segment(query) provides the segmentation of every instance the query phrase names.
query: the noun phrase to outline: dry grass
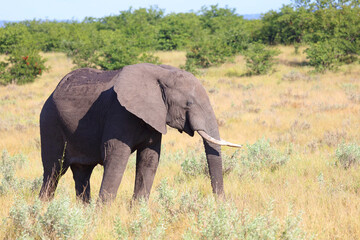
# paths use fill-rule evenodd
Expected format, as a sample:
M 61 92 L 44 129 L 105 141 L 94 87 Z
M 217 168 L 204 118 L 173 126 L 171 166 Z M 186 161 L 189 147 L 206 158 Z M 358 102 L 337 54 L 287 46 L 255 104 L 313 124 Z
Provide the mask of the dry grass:
M 269 139 L 272 144 L 279 149 L 291 148 L 290 162 L 275 172 L 263 171 L 255 178 L 242 178 L 234 172 L 225 178 L 225 189 L 228 200 L 241 209 L 247 209 L 254 215 L 265 210 L 269 201 L 274 200 L 274 213 L 281 219 L 286 215 L 290 206 L 297 212 L 302 212 L 302 226 L 307 232 L 316 234 L 316 239 L 360 239 L 360 200 L 359 196 L 360 172 L 357 167 L 346 170 L 333 165 L 335 148 L 343 141 L 359 143 L 360 137 L 359 124 L 360 102 L 352 97 L 360 92 L 360 66 L 356 64 L 345 66 L 335 73 L 330 72 L 322 75 L 310 74 L 311 68 L 302 64 L 307 60 L 303 54 L 295 55 L 293 47 L 280 47 L 282 53 L 273 73 L 264 76 L 240 77 L 246 70 L 244 59 L 240 56 L 235 58 L 233 62 L 205 70 L 199 77 L 207 90 L 219 122 L 222 138 L 236 143 L 252 143 L 263 137 Z M 11 153 L 23 153 L 29 158 L 29 166 L 17 172 L 19 177 L 30 179 L 41 176 L 42 168 L 40 156 L 38 118 L 43 103 L 60 80 L 72 67 L 71 60 L 59 53 L 46 54 L 51 70 L 34 83 L 22 86 L 0 86 L 0 149 L 6 149 Z M 115 203 L 104 208 L 99 214 L 99 221 L 92 233 L 92 239 L 114 239 L 113 230 L 114 220 L 118 215 L 125 224 L 133 217 L 129 205 L 134 185 L 134 164 L 132 159 L 124 175 Z M 180 192 L 197 190 L 206 195 L 211 195 L 210 180 L 202 176 L 181 184 L 177 182 L 176 177 L 181 170 L 180 164 L 163 160 L 160 165 L 154 182 L 153 193 L 162 178 L 168 177 L 168 184 Z M 193 138 L 169 129 L 168 134 L 163 137 L 164 151 L 187 150 L 201 148 L 201 140 L 197 135 Z M 157 52 L 163 64 L 178 66 L 185 63 L 185 52 Z M 177 221 L 166 230 L 167 239 L 179 239 L 188 225 L 188 220 L 184 218 Z M 16 193 L 0 196 L 0 218 L 6 217 Z M 60 182 L 59 189 L 65 189 L 75 202 L 74 184 L 69 171 Z M 101 182 L 102 168 L 97 166 L 92 177 L 92 196 L 97 196 Z M 153 196 L 149 202 L 150 210 L 154 205 Z M 223 148 L 224 152 L 231 154 L 233 149 Z M 28 196 L 27 200 L 31 202 L 37 196 Z

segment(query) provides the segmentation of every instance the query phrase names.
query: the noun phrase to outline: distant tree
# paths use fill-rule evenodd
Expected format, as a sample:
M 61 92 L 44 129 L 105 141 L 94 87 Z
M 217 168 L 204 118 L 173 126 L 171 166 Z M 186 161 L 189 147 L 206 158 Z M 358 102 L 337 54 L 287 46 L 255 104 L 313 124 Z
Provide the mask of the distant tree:
M 45 71 L 48 69 L 45 65 L 46 60 L 40 56 L 38 50 L 22 46 L 18 46 L 11 53 L 5 61 L 0 62 L 0 84 L 5 85 L 12 83 L 21 84 L 32 82 Z
M 248 74 L 251 75 L 259 75 L 269 73 L 272 68 L 275 62 L 275 56 L 279 55 L 280 51 L 277 49 L 268 49 L 264 44 L 260 43 L 252 43 L 244 53 L 247 69 L 248 67 Z
M 158 44 L 157 49 L 162 50 L 168 50 L 183 49 L 188 48 L 195 39 L 200 37 L 203 32 L 199 18 L 196 14 L 192 13 L 179 13 L 177 14 L 170 14 L 164 17 L 161 21 L 157 39 Z

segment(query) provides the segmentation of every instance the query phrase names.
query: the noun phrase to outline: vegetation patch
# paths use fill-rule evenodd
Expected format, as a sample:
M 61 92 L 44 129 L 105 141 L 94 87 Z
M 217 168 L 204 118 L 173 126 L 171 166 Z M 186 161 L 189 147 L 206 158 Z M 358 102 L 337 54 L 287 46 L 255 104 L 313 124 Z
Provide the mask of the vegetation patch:
M 348 143 L 350 144 L 341 143 L 337 148 L 335 152 L 335 154 L 337 159 L 336 164 L 341 166 L 347 169 L 352 166 L 357 165 L 360 163 L 360 147 L 358 144 L 354 143 Z
M 243 171 L 249 170 L 252 171 L 258 171 L 262 169 L 270 169 L 272 172 L 289 161 L 289 157 L 286 154 L 282 153 L 271 146 L 269 141 L 263 138 L 257 141 L 253 144 L 246 144 L 247 151 L 242 153 L 240 157 L 241 163 L 247 169 Z
M 260 43 L 252 43 L 244 53 L 244 54 L 246 61 L 246 65 L 248 69 L 248 75 L 257 75 L 269 73 L 272 68 L 275 62 L 275 58 L 273 58 L 281 53 L 278 49 L 267 49 L 265 45 Z

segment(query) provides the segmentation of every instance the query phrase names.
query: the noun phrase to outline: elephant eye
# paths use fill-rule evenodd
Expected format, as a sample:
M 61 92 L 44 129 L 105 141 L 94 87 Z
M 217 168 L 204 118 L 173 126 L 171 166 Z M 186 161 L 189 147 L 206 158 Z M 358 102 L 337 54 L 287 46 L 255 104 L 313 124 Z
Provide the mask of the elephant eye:
M 187 101 L 186 104 L 187 107 L 189 107 L 194 103 L 191 101 Z

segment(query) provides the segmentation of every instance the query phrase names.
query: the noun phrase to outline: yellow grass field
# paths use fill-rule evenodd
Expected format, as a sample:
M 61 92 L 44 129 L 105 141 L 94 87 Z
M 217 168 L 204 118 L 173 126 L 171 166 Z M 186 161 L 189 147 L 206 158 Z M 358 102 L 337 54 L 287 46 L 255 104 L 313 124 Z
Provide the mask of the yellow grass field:
M 294 55 L 294 47 L 278 47 L 281 51 L 274 72 L 260 76 L 241 76 L 246 72 L 245 59 L 239 55 L 231 62 L 201 71 L 199 78 L 207 90 L 219 124 L 222 138 L 231 142 L 243 144 L 252 144 L 263 138 L 268 139 L 272 147 L 287 154 L 290 160 L 284 165 L 273 171 L 266 169 L 259 171 L 255 177 L 243 177 L 236 172 L 232 172 L 224 177 L 226 199 L 220 200 L 234 205 L 240 211 L 246 210 L 252 216 L 265 213 L 271 203 L 273 217 L 282 221 L 292 212 L 297 216 L 302 216 L 298 226 L 315 239 L 360 239 L 360 169 L 356 166 L 345 169 L 334 164 L 336 160 L 335 151 L 340 143 L 360 143 L 360 65 L 356 63 L 340 67 L 340 71 L 321 74 L 311 74 L 312 68 L 303 64 L 307 60 L 303 54 Z M 47 64 L 52 68 L 32 84 L 0 86 L 0 151 L 6 149 L 10 155 L 23 154 L 28 160 L 23 167 L 17 170 L 16 177 L 31 180 L 42 176 L 39 135 L 39 115 L 44 102 L 64 75 L 74 67 L 71 60 L 61 53 L 43 54 L 48 59 Z M 174 198 L 180 198 L 180 193 L 197 191 L 204 197 L 212 195 L 210 181 L 205 175 L 187 179 L 182 177 L 181 168 L 182 159 L 167 162 L 174 152 L 183 151 L 202 150 L 201 138 L 197 135 L 192 138 L 168 127 L 168 134 L 163 136 L 163 157 L 159 166 L 148 205 L 153 220 L 150 225 L 154 227 L 160 220 L 160 214 L 157 210 L 158 187 L 162 179 L 166 178 L 168 186 L 179 194 Z M 119 217 L 124 227 L 131 230 L 138 215 L 138 207 L 130 208 L 135 176 L 134 159 L 131 158 L 119 189 L 116 202 L 97 211 L 95 223 L 84 235 L 83 239 L 116 239 L 115 222 Z M 33 191 L 27 190 L 24 195 L 16 191 L 10 191 L 5 194 L 0 194 L 0 219 L 8 219 L 2 226 L 0 232 L 0 239 L 10 239 L 15 235 L 16 229 L 9 219 L 10 211 L 16 199 L 23 198 L 29 205 L 36 201 L 39 188 Z M 179 214 L 175 220 L 169 221 L 163 227 L 164 234 L 160 239 L 183 239 L 186 231 L 192 227 L 191 221 L 193 217 L 191 213 Z M 70 195 L 71 205 L 76 205 L 74 184 L 70 170 L 60 181 L 56 196 Z M 176 66 L 185 64 L 185 52 L 158 52 L 161 63 Z M 96 199 L 100 186 L 102 175 L 102 166 L 97 166 L 91 178 L 92 186 L 92 197 Z M 130 231 L 129 239 L 137 236 L 141 239 L 148 238 L 146 231 L 139 235 Z M 234 154 L 235 149 L 224 147 L 222 152 L 229 155 Z

